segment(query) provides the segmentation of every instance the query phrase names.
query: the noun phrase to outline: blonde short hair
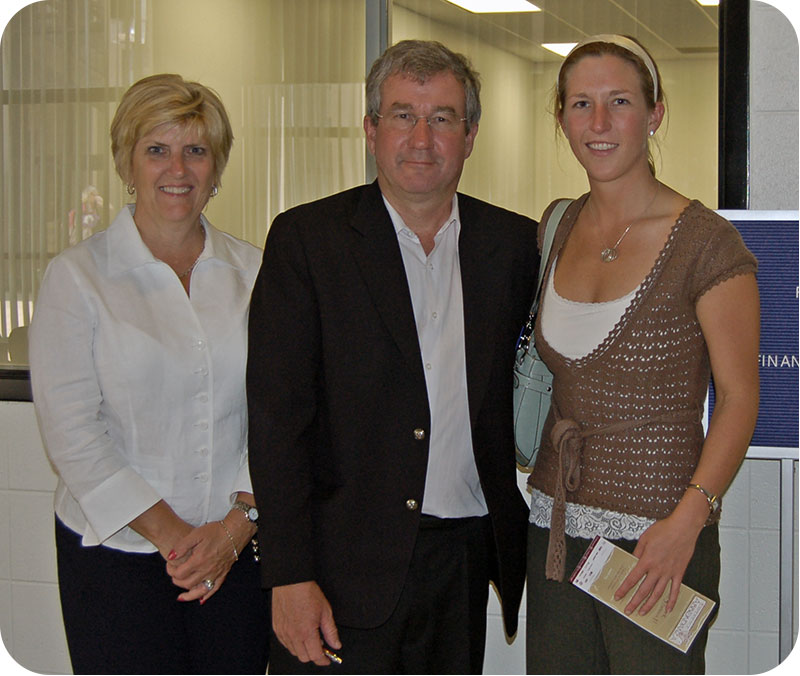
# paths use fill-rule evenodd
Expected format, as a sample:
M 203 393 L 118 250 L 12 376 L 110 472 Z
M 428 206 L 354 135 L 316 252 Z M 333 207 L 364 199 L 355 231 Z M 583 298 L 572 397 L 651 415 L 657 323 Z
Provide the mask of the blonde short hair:
M 110 128 L 111 148 L 117 172 L 125 183 L 131 182 L 133 149 L 140 138 L 162 124 L 176 124 L 196 133 L 208 143 L 215 161 L 215 184 L 219 185 L 233 142 L 233 133 L 227 113 L 218 95 L 210 89 L 196 82 L 185 81 L 179 74 L 158 74 L 141 79 L 129 87 L 121 99 Z

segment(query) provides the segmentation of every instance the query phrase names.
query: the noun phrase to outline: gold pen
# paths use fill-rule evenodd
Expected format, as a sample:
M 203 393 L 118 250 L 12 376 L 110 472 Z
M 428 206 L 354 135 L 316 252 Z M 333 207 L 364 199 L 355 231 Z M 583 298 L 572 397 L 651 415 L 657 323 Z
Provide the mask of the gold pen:
M 337 664 L 342 664 L 343 660 L 335 653 L 326 648 L 325 647 L 323 651 L 325 655 L 333 662 Z

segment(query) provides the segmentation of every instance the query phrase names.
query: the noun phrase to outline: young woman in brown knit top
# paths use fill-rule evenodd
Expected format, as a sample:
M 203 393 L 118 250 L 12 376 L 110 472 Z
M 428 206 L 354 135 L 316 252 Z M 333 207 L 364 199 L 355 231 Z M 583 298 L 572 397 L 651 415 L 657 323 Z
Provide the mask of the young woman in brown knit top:
M 759 310 L 755 260 L 732 225 L 695 200 L 690 200 L 656 180 L 647 142 L 661 124 L 665 110 L 658 69 L 638 41 L 607 34 L 584 40 L 566 58 L 559 73 L 555 110 L 558 123 L 588 178 L 591 192 L 574 201 L 560 222 L 550 255 L 535 330 L 536 347 L 554 375 L 553 403 L 530 482 L 532 493 L 528 575 L 527 670 L 533 673 L 703 673 L 707 629 L 702 632 L 687 655 L 655 638 L 570 584 L 567 579 L 595 534 L 605 537 L 634 553 L 640 561 L 616 592 L 619 599 L 641 581 L 625 612 L 646 614 L 665 593 L 671 610 L 681 581 L 718 600 L 719 561 L 718 526 L 720 500 L 746 453 L 757 415 Z M 708 379 L 713 372 L 717 400 L 705 439 L 701 420 Z M 541 218 L 540 239 L 553 204 Z

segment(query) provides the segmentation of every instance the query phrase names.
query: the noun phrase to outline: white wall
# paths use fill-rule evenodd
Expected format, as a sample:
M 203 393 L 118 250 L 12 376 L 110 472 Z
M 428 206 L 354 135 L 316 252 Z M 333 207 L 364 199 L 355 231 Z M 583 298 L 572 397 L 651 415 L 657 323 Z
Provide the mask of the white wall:
M 0 629 L 5 647 L 18 662 L 29 670 L 47 673 L 71 673 L 60 610 L 55 561 L 53 509 L 53 493 L 56 481 L 42 448 L 32 404 L 23 402 L 0 402 L 0 538 Z
M 751 6 L 750 71 L 750 210 L 798 209 L 798 37 L 795 29 L 800 25 L 797 21 L 794 27 L 780 11 L 771 5 L 753 0 Z M 788 11 L 791 3 L 795 20 L 800 16 L 795 0 L 774 0 Z
M 549 108 L 551 92 L 558 73 L 558 63 L 533 63 L 482 39 L 480 35 L 468 34 L 453 25 L 441 23 L 398 6 L 392 9 L 392 43 L 406 38 L 435 39 L 468 56 L 481 75 L 483 112 L 474 151 L 466 163 L 459 186 L 459 190 L 537 219 L 552 200 L 561 197 L 575 197 L 588 190 L 585 172 L 574 157 L 562 135 L 556 135 L 553 116 Z M 655 160 L 658 179 L 691 198 L 698 199 L 711 208 L 717 207 L 717 59 L 710 56 L 699 56 L 691 60 L 681 59 L 660 61 L 659 66 L 668 102 L 668 117 L 656 136 Z
M 713 674 L 758 674 L 769 670 L 779 664 L 778 606 L 779 598 L 779 534 L 780 526 L 779 503 L 779 486 L 780 460 L 746 460 L 725 498 L 720 533 L 722 556 L 721 600 L 719 615 L 711 629 L 707 651 L 707 671 Z M 795 494 L 797 489 L 795 468 Z

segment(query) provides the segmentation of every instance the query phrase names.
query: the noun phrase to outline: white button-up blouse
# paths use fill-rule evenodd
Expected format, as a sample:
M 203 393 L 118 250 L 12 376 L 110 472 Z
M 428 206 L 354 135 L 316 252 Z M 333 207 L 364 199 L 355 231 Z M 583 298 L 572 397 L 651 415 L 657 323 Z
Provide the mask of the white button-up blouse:
M 55 498 L 55 514 L 82 537 L 84 546 L 102 544 L 127 551 L 154 552 L 154 545 L 125 525 L 163 498 L 182 519 L 195 526 L 226 516 L 234 492 L 252 492 L 247 461 L 247 413 L 245 387 L 247 319 L 250 296 L 261 258 L 260 249 L 217 230 L 203 217 L 206 245 L 193 271 L 189 298 L 172 268 L 154 257 L 142 240 L 133 220 L 134 205 L 122 209 L 110 227 L 58 255 L 46 269 L 29 334 L 32 391 L 44 444 L 59 477 Z

